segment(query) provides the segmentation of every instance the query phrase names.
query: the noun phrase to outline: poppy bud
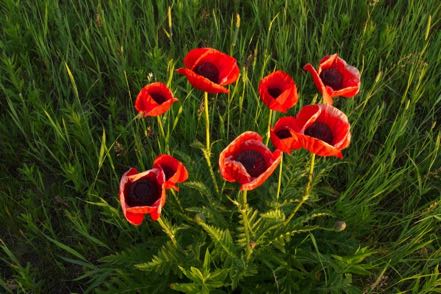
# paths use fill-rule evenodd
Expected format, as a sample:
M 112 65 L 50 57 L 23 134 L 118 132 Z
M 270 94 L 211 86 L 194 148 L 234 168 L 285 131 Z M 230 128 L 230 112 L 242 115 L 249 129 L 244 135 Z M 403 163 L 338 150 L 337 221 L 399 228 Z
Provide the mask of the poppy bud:
M 347 226 L 346 223 L 347 222 L 341 221 L 336 221 L 335 226 L 334 224 L 335 231 L 340 232 L 345 230 Z

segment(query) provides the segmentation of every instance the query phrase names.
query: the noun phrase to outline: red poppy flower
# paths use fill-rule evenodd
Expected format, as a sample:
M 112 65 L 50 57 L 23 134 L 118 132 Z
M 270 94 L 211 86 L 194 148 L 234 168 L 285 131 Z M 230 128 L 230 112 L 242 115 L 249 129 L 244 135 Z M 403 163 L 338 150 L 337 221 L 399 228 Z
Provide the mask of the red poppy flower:
M 162 207 L 165 205 L 166 197 L 164 183 L 165 177 L 163 171 L 155 168 L 150 170 L 139 173 L 136 168 L 131 168 L 121 177 L 119 194 L 121 206 L 125 217 L 132 225 L 139 225 L 142 223 L 145 214 L 150 214 L 151 218 L 156 221 L 160 216 Z
M 136 110 L 145 117 L 148 116 L 158 116 L 166 112 L 178 99 L 174 98 L 172 93 L 170 89 L 164 84 L 159 82 L 155 82 L 150 84 L 143 87 L 136 98 L 135 105 Z
M 282 71 L 277 71 L 270 74 L 265 77 L 260 81 L 258 89 L 261 100 L 271 109 L 277 111 L 285 113 L 292 107 L 296 104 L 298 100 L 297 89 L 294 80 L 286 73 Z
M 317 70 L 317 72 L 310 63 L 304 66 L 304 70 L 305 70 L 311 73 L 314 82 L 318 90 L 323 96 L 324 102 L 332 105 L 333 101 L 332 97 L 342 96 L 348 98 L 355 96 L 359 91 L 361 83 L 360 80 L 360 74 L 357 68 L 349 65 L 341 58 L 336 54 L 323 57 Z
M 219 165 L 221 174 L 226 181 L 233 182 L 239 182 L 241 185 L 241 190 L 252 190 L 263 184 L 276 168 L 280 162 L 282 153 L 280 150 L 272 152 L 262 142 L 262 137 L 257 133 L 248 131 L 241 134 L 222 151 L 219 158 Z
M 155 159 L 153 163 L 153 167 L 156 168 L 162 169 L 165 175 L 165 188 L 167 189 L 172 188 L 177 191 L 180 189 L 175 184 L 183 182 L 188 179 L 188 174 L 187 170 L 182 162 L 173 157 L 169 155 L 164 154 L 159 156 Z
M 184 68 L 177 69 L 177 72 L 186 76 L 191 85 L 196 88 L 209 93 L 228 93 L 229 91 L 224 86 L 232 83 L 236 81 L 239 75 L 239 68 L 237 64 L 236 59 L 215 49 L 209 48 L 197 48 L 188 52 L 184 59 Z
M 302 148 L 300 142 L 298 139 L 295 131 L 297 122 L 295 118 L 289 116 L 287 117 L 283 117 L 278 120 L 270 131 L 270 137 L 272 142 L 275 147 L 283 152 L 290 153 L 294 150 Z
M 343 158 L 341 151 L 342 150 L 349 146 L 351 137 L 350 126 L 347 116 L 343 112 L 329 104 L 316 104 L 314 105 L 308 105 L 303 107 L 296 116 L 296 122 L 294 128 L 297 133 L 297 137 L 303 148 L 304 148 L 311 152 L 321 156 L 335 156 L 339 158 Z

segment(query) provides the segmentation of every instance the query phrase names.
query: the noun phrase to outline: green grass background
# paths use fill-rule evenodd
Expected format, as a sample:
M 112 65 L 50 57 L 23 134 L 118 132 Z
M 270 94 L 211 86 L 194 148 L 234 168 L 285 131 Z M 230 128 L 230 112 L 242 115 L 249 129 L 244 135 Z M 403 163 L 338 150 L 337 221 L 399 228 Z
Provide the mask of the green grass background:
M 0 255 L 0 288 L 8 292 L 56 293 L 92 291 L 151 291 L 170 292 L 169 284 L 188 281 L 185 275 L 147 273 L 135 268 L 135 264 L 148 262 L 167 241 L 158 224 L 148 220 L 139 228 L 130 227 L 121 213 L 117 197 L 120 175 L 131 166 L 148 170 L 159 151 L 157 122 L 153 119 L 135 120 L 134 100 L 140 88 L 151 81 L 166 81 L 180 100 L 162 119 L 170 135 L 169 142 L 171 153 L 182 160 L 189 169 L 190 179 L 178 195 L 187 217 L 203 212 L 213 198 L 205 161 L 195 141 L 204 141 L 202 93 L 192 89 L 184 78 L 175 74 L 188 50 L 202 46 L 213 47 L 233 55 L 241 67 L 241 76 L 228 95 L 210 96 L 214 164 L 220 151 L 236 136 L 247 129 L 265 134 L 269 112 L 257 96 L 258 81 L 273 70 L 280 69 L 292 74 L 299 90 L 299 104 L 288 113 L 294 115 L 303 105 L 319 101 L 311 77 L 301 69 L 308 62 L 317 65 L 321 57 L 337 52 L 351 64 L 359 68 L 362 76 L 362 89 L 354 99 L 337 99 L 336 106 L 346 112 L 351 122 L 352 141 L 342 160 L 318 157 L 312 198 L 302 212 L 324 209 L 332 212 L 335 220 L 344 220 L 348 228 L 342 232 L 309 232 L 292 240 L 292 258 L 280 268 L 273 268 L 274 279 L 260 280 L 261 288 L 252 288 L 253 280 L 243 280 L 243 292 L 288 292 L 296 292 L 353 293 L 441 293 L 441 278 L 438 267 L 441 261 L 441 160 L 440 156 L 441 78 L 441 5 L 438 0 L 416 1 L 373 0 L 369 1 L 257 1 L 213 1 L 209 0 L 169 1 L 28 1 L 4 0 L 0 3 Z M 280 203 L 286 212 L 301 194 L 306 181 L 307 153 L 299 150 L 285 159 Z M 248 194 L 250 205 L 264 211 L 275 205 L 277 171 L 262 188 Z M 185 226 L 185 218 L 178 215 L 179 204 L 170 196 L 163 214 L 174 226 Z M 290 281 L 291 264 L 315 264 Z M 224 194 L 232 195 L 238 186 L 228 184 Z M 304 254 L 297 258 L 297 244 L 303 244 Z M 227 197 L 216 200 L 229 207 Z

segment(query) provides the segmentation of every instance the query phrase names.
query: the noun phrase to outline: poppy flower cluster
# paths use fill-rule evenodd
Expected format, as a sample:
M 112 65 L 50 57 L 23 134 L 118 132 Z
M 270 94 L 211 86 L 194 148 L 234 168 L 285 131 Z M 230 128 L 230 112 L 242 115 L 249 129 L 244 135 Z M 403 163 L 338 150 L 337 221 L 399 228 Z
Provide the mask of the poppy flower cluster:
M 233 140 L 219 155 L 219 168 L 221 176 L 228 182 L 236 182 L 240 184 L 240 189 L 245 191 L 257 188 L 267 180 L 281 162 L 283 153 L 289 153 L 302 148 L 316 155 L 343 158 L 342 150 L 349 146 L 351 137 L 349 120 L 344 113 L 332 105 L 334 97 L 353 97 L 360 91 L 360 72 L 354 67 L 349 65 L 336 54 L 323 57 L 317 69 L 308 63 L 304 66 L 304 70 L 310 73 L 317 88 L 323 97 L 323 104 L 307 105 L 301 108 L 297 115 L 281 117 L 269 130 L 269 137 L 276 150 L 272 151 L 263 142 L 262 136 L 252 131 L 246 131 Z M 172 156 L 164 154 L 154 160 L 152 169 L 141 172 L 131 167 L 122 177 L 120 183 L 119 196 L 124 216 L 132 225 L 140 225 L 147 213 L 154 221 L 159 218 L 166 201 L 166 192 L 169 188 L 179 192 L 178 184 L 187 180 L 188 172 L 184 164 Z M 213 48 L 197 48 L 189 51 L 183 60 L 184 67 L 177 69 L 178 73 L 184 75 L 193 87 L 207 93 L 216 94 L 229 92 L 227 86 L 237 81 L 240 72 L 235 58 Z M 259 83 L 258 92 L 261 100 L 270 110 L 270 124 L 272 111 L 287 113 L 298 101 L 297 87 L 293 78 L 286 72 L 278 70 L 264 77 Z M 143 87 L 136 98 L 135 108 L 142 117 L 163 115 L 178 100 L 166 85 L 156 81 Z M 209 129 L 207 120 L 207 148 L 209 148 Z
M 160 155 L 154 161 L 152 169 L 146 171 L 140 172 L 135 168 L 131 168 L 123 174 L 120 182 L 119 195 L 121 205 L 123 213 L 128 222 L 134 225 L 140 225 L 147 213 L 155 222 L 160 216 L 166 201 L 166 189 L 173 189 L 178 190 L 177 184 L 186 181 L 188 177 L 188 172 L 182 162 L 169 155 Z

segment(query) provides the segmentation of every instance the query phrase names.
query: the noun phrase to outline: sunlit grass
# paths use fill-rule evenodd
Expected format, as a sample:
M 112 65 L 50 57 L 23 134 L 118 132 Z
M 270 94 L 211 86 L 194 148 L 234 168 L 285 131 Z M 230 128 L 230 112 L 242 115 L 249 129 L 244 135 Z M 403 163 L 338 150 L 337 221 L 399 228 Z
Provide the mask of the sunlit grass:
M 396 292 L 431 293 L 441 290 L 438 266 L 441 262 L 440 236 L 441 198 L 440 138 L 441 94 L 440 88 L 441 8 L 437 1 L 295 1 L 169 1 L 80 1 L 74 4 L 50 0 L 27 2 L 7 0 L 0 3 L 0 159 L 0 239 L 1 287 L 8 292 L 66 292 L 135 290 L 164 292 L 188 282 L 190 265 L 202 269 L 212 262 L 211 273 L 216 272 L 217 256 L 205 246 L 214 237 L 229 245 L 228 229 L 239 237 L 233 241 L 241 245 L 241 227 L 237 218 L 227 219 L 217 214 L 215 208 L 225 211 L 236 209 L 226 197 L 235 198 L 235 185 L 225 185 L 225 198 L 215 196 L 200 147 L 205 141 L 203 94 L 190 87 L 185 79 L 175 73 L 187 51 L 198 46 L 210 46 L 231 54 L 238 60 L 242 73 L 227 95 L 209 96 L 213 163 L 216 170 L 218 153 L 237 135 L 247 130 L 266 134 L 269 111 L 258 98 L 257 90 L 258 80 L 275 69 L 285 70 L 295 79 L 299 92 L 299 104 L 288 113 L 293 115 L 304 105 L 320 100 L 310 77 L 301 69 L 308 61 L 316 66 L 322 56 L 336 52 L 361 70 L 363 90 L 353 99 L 338 98 L 335 105 L 347 114 L 351 122 L 352 141 L 342 160 L 317 158 L 311 198 L 302 210 L 298 222 L 324 217 L 318 224 L 331 229 L 337 220 L 346 221 L 347 227 L 343 232 L 311 230 L 307 232 L 292 231 L 290 258 L 286 261 L 275 255 L 267 255 L 265 280 L 259 280 L 253 268 L 244 268 L 239 284 L 244 292 L 276 292 L 283 289 L 309 292 L 360 293 Z M 163 118 L 171 153 L 184 162 L 190 173 L 190 181 L 182 186 L 178 201 L 170 195 L 163 212 L 184 244 L 196 243 L 192 256 L 181 260 L 182 272 L 176 265 L 180 252 L 170 256 L 170 243 L 158 224 L 149 221 L 137 229 L 130 226 L 121 213 L 117 197 L 119 178 L 131 165 L 146 170 L 160 151 L 158 144 L 159 131 L 156 119 L 135 119 L 134 100 L 140 88 L 151 81 L 162 81 L 168 84 L 179 100 Z M 285 157 L 280 199 L 276 203 L 277 175 L 273 175 L 261 189 L 247 193 L 250 206 L 262 212 L 266 220 L 276 220 L 281 216 L 278 210 L 289 211 L 302 194 L 307 179 L 308 153 L 300 151 Z M 191 232 L 199 234 L 199 240 L 186 240 Z

